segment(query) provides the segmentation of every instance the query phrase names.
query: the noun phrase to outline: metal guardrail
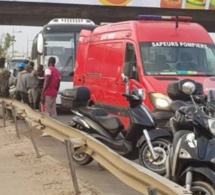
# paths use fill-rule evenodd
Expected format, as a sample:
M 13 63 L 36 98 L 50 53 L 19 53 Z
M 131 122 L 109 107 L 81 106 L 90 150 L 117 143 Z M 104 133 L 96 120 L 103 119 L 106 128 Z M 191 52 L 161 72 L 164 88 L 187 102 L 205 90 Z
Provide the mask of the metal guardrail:
M 117 154 L 112 150 L 91 136 L 77 130 L 51 118 L 44 115 L 39 112 L 35 111 L 25 104 L 15 100 L 7 99 L 0 98 L 0 103 L 2 107 L 3 125 L 6 126 L 6 117 L 5 110 L 11 110 L 13 114 L 13 117 L 15 124 L 16 133 L 18 138 L 20 137 L 17 124 L 17 117 L 21 117 L 25 120 L 29 133 L 32 142 L 38 158 L 40 156 L 39 151 L 33 137 L 32 132 L 32 128 L 41 129 L 49 135 L 61 141 L 66 143 L 68 158 L 75 191 L 77 195 L 79 192 L 76 176 L 72 160 L 72 156 L 73 152 L 77 153 L 84 152 L 92 157 L 99 163 L 123 182 L 134 189 L 146 195 L 187 195 L 192 193 L 188 191 L 184 188 L 173 182 L 137 164 L 122 157 Z

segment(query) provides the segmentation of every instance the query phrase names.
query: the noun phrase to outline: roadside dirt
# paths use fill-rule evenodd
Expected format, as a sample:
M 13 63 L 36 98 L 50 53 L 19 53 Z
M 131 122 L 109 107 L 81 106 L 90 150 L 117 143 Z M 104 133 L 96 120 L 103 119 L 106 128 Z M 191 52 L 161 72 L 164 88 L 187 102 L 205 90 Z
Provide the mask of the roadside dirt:
M 69 169 L 64 167 L 57 161 L 53 158 L 45 154 L 40 149 L 41 158 L 36 158 L 36 154 L 30 140 L 24 136 L 21 135 L 21 139 L 17 139 L 15 132 L 14 124 L 7 123 L 7 127 L 2 127 L 2 120 L 0 120 L 0 183 L 1 195 L 67 195 L 71 195 L 75 194 L 70 174 Z M 86 181 L 78 179 L 79 188 L 82 195 L 98 195 L 102 194 L 95 187 L 91 185 Z

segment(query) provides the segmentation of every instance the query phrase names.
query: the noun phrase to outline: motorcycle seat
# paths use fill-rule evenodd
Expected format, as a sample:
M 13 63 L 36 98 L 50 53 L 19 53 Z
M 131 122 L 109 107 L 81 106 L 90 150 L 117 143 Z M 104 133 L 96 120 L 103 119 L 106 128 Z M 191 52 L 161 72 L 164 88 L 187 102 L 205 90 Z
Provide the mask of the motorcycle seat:
M 124 126 L 119 118 L 115 116 L 111 116 L 107 111 L 101 108 L 84 107 L 80 107 L 78 110 L 81 114 L 91 119 L 96 122 L 100 125 L 106 130 L 114 137 L 121 131 L 124 129 Z
M 89 107 L 88 107 L 82 106 L 84 107 L 80 107 L 79 106 L 78 111 L 85 116 L 94 120 L 95 120 L 95 116 L 105 116 L 109 114 L 107 111 L 101 108 Z

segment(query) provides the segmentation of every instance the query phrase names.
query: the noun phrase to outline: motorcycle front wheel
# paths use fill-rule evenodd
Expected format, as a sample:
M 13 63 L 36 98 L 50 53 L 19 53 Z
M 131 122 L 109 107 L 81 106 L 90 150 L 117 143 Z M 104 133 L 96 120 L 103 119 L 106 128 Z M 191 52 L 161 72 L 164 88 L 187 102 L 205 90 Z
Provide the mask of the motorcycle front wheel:
M 90 164 L 93 160 L 93 158 L 87 154 L 85 153 L 80 153 L 72 155 L 72 157 L 75 163 L 79 165 L 85 165 Z M 81 131 L 83 127 L 82 127 L 78 124 L 72 121 L 69 126 L 79 129 Z
M 192 185 L 191 190 L 193 193 L 193 195 L 214 195 L 215 193 L 215 189 L 209 184 L 205 182 L 199 181 L 195 181 L 197 182 L 193 182 Z
M 139 155 L 139 159 L 140 165 L 141 165 L 154 172 L 160 175 L 164 175 L 166 172 L 166 167 L 165 163 L 166 163 L 168 149 L 168 145 L 172 143 L 170 141 L 166 139 L 159 138 L 157 139 L 151 141 L 151 142 L 154 149 L 155 153 L 158 156 L 157 159 L 153 159 L 153 157 L 148 144 L 147 142 L 143 144 L 143 145 L 140 150 Z
M 87 154 L 85 153 L 78 153 L 80 154 L 75 154 L 72 156 L 73 160 L 77 163 L 76 164 L 82 165 L 86 165 L 92 162 L 93 160 L 93 158 Z

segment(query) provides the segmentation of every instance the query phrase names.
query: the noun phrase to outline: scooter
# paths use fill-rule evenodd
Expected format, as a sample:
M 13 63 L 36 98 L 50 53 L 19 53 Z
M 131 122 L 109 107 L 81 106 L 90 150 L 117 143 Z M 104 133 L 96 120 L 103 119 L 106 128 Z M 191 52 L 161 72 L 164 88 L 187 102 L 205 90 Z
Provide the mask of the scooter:
M 190 79 L 186 79 L 174 82 L 169 84 L 167 90 L 169 96 L 172 100 L 172 101 L 169 107 L 172 112 L 176 113 L 181 107 L 186 106 L 193 110 L 193 113 L 196 109 L 194 105 L 198 106 L 198 108 L 205 112 L 208 116 L 215 117 L 215 91 L 212 90 L 208 91 L 208 94 L 205 94 L 203 88 L 205 89 L 212 88 L 214 84 L 214 83 L 209 82 L 210 80 L 215 81 L 215 77 L 211 77 L 206 79 L 203 85 Z M 193 125 L 181 120 L 180 123 L 175 119 L 178 118 L 173 116 L 170 120 L 169 124 L 174 135 L 178 130 L 182 129 L 191 130 L 192 132 L 193 126 Z M 182 85 L 187 82 L 190 82 L 194 84 L 196 89 L 194 93 L 192 95 L 192 100 L 190 95 L 183 93 L 182 89 Z
M 122 95 L 126 98 L 130 105 L 128 110 L 130 117 L 130 125 L 125 136 L 123 134 L 124 126 L 118 117 L 110 115 L 107 111 L 101 108 L 87 107 L 87 103 L 90 99 L 90 92 L 88 88 L 82 86 L 82 87 L 73 88 L 73 98 L 78 106 L 72 109 L 74 115 L 72 119 L 71 126 L 88 133 L 95 138 L 121 155 L 131 160 L 139 159 L 140 164 L 145 167 L 159 174 L 165 174 L 165 164 L 168 146 L 171 142 L 172 138 L 171 132 L 163 129 L 157 129 L 152 115 L 145 105 L 142 104 L 145 97 L 145 91 L 142 89 L 137 89 L 135 86 L 133 91 L 129 93 L 130 85 L 128 77 L 123 77 L 126 84 L 126 93 Z M 83 165 L 88 164 L 92 161 L 91 157 L 82 153 L 72 156 L 77 163 Z
M 205 103 L 200 99 L 205 99 L 205 97 L 203 98 L 203 88 L 202 84 L 194 81 L 190 79 L 186 79 L 182 80 L 170 83 L 167 88 L 167 92 L 170 99 L 172 99 L 172 101 L 169 107 L 169 109 L 173 112 L 174 116 L 170 118 L 169 122 L 170 130 L 171 128 L 173 134 L 182 129 L 190 130 L 194 129 L 193 128 L 192 124 L 190 124 L 182 120 L 180 120 L 180 122 L 175 119 L 178 117 L 175 117 L 177 112 L 180 108 L 185 106 L 190 107 L 191 110 L 192 108 L 194 113 L 195 109 L 195 108 L 192 100 L 190 95 L 183 92 L 182 89 L 183 84 L 189 82 L 195 84 L 195 91 L 192 96 L 195 104 L 198 104 L 199 107 L 205 106 Z
M 175 133 L 172 145 L 169 149 L 169 153 L 166 162 L 166 170 L 167 172 L 166 177 L 175 182 L 181 185 L 186 187 L 186 189 L 191 191 L 195 194 L 199 194 L 214 195 L 215 193 L 215 128 L 215 118 L 211 117 L 200 108 L 195 102 L 193 96 L 195 93 L 195 84 L 191 80 L 182 84 L 181 88 L 184 93 L 189 95 L 193 103 L 192 105 L 183 106 L 178 109 L 175 114 L 175 120 L 182 123 L 191 124 L 193 129 L 189 130 L 184 130 L 180 129 Z

